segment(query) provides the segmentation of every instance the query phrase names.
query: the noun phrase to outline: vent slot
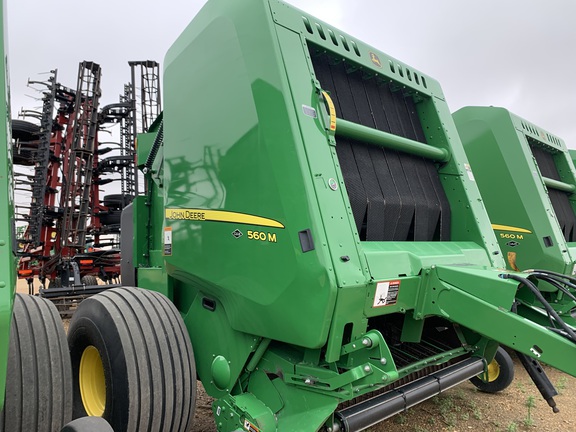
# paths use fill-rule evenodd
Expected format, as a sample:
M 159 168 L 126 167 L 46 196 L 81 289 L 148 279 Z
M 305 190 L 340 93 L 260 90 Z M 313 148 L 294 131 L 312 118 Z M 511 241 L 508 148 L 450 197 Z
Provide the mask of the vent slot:
M 343 48 L 348 52 L 351 52 L 351 47 L 356 56 L 361 57 L 360 51 L 355 41 L 353 40 L 348 41 L 344 35 L 337 33 L 331 28 L 327 28 L 327 32 L 330 40 L 334 46 L 339 47 L 341 42 Z M 320 23 L 314 21 L 314 26 L 312 24 L 309 18 L 303 15 L 302 18 L 305 28 L 308 33 L 313 35 L 317 33 L 322 40 L 328 41 L 324 28 Z M 316 29 L 316 32 L 313 30 L 315 25 Z
M 308 33 L 312 34 L 314 33 L 312 27 L 308 18 L 304 16 L 302 16 L 305 27 L 308 32 Z
M 316 27 L 321 38 L 321 39 L 326 40 L 326 38 L 323 27 L 318 23 L 316 23 Z
M 400 152 L 369 145 L 353 140 L 338 138 L 337 152 L 360 238 L 366 241 L 419 241 L 448 240 L 450 236 L 450 207 L 443 188 L 440 182 L 435 164 L 430 160 Z M 311 48 L 312 60 L 316 76 L 324 89 L 330 92 L 339 117 L 352 122 L 424 143 L 426 142 L 413 98 L 392 89 L 390 83 L 364 76 L 361 69 L 347 67 L 344 61 L 335 61 L 324 53 L 316 55 Z

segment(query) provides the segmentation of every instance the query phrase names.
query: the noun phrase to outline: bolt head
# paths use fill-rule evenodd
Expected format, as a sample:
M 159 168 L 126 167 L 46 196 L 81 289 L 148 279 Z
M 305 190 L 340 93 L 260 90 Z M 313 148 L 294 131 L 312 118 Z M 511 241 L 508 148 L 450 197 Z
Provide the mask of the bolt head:
M 382 365 L 386 365 L 387 364 L 387 360 L 386 358 L 382 358 L 381 357 L 380 362 Z
M 364 371 L 368 373 L 369 372 L 371 372 L 371 367 L 368 365 L 367 364 L 364 368 Z

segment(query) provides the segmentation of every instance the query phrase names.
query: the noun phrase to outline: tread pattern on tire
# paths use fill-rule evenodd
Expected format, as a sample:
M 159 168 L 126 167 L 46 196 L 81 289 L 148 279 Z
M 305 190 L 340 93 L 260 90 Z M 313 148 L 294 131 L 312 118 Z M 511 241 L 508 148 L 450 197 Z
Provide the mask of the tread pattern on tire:
M 121 220 L 121 211 L 117 210 L 110 210 L 112 211 L 99 213 L 97 214 L 100 220 L 101 224 L 105 226 L 112 225 L 116 225 L 120 224 Z
M 82 417 L 71 422 L 65 425 L 65 427 L 59 432 L 113 432 L 113 430 L 109 424 L 103 419 L 98 417 Z
M 104 196 L 103 201 L 103 205 L 111 209 L 118 210 L 122 209 L 122 208 L 127 206 L 135 198 L 131 195 L 119 194 L 112 194 Z
M 98 285 L 98 281 L 96 276 L 92 275 L 85 275 L 87 276 L 83 276 L 81 281 L 84 285 L 93 286 Z
M 72 419 L 72 378 L 70 360 L 64 329 L 59 315 L 54 305 L 46 299 L 16 293 L 13 311 L 13 317 L 11 326 L 6 389 L 6 397 L 4 409 L 0 414 L 0 431 L 13 432 L 26 431 L 51 432 L 60 431 L 61 427 Z
M 83 301 L 76 312 L 70 325 L 69 341 L 72 354 L 75 388 L 77 394 L 77 363 L 85 346 L 94 344 L 104 357 L 107 351 L 112 350 L 116 359 L 121 358 L 123 377 L 117 376 L 118 371 L 110 370 L 107 378 L 115 386 L 114 399 L 111 403 L 108 394 L 104 416 L 115 430 L 138 431 L 187 431 L 191 429 L 195 405 L 195 384 L 196 376 L 192 348 L 188 334 L 181 317 L 174 305 L 164 296 L 158 293 L 142 289 L 122 287 L 108 290 Z M 104 339 L 103 347 L 96 341 L 80 339 L 88 337 L 80 329 L 88 323 L 83 318 L 91 319 Z M 127 385 L 127 400 L 119 400 L 118 385 Z M 81 416 L 83 410 L 82 401 L 76 398 L 74 416 Z M 108 359 L 102 358 L 106 373 L 107 364 L 111 364 Z

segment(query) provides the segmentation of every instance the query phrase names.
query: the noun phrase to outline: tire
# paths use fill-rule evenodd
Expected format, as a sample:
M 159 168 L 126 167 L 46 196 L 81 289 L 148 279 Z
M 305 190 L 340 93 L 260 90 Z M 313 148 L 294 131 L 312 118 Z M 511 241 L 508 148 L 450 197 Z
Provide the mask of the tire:
M 99 213 L 96 215 L 100 218 L 100 223 L 105 226 L 114 225 L 119 225 L 121 220 L 121 211 L 119 210 L 112 210 L 109 212 Z
M 63 425 L 72 419 L 72 379 L 70 359 L 64 329 L 59 315 L 54 305 L 48 300 L 33 296 L 16 294 L 14 303 L 10 337 L 4 410 L 0 414 L 0 431 L 25 432 L 31 431 L 46 432 L 59 432 Z
M 114 430 L 131 432 L 167 430 L 177 432 L 191 430 L 196 398 L 196 375 L 193 352 L 188 333 L 178 310 L 165 296 L 155 292 L 134 288 L 123 287 L 111 289 L 86 299 L 80 304 L 71 321 L 68 333 L 68 341 L 71 355 L 73 379 L 74 418 L 90 415 L 102 416 L 110 423 Z
M 133 200 L 133 196 L 129 195 L 119 194 L 112 194 L 104 196 L 103 201 L 103 205 L 109 208 L 118 210 L 123 208 L 127 206 Z
M 60 432 L 114 432 L 112 428 L 106 420 L 102 418 L 98 417 L 82 417 L 71 422 L 67 424 L 62 428 Z
M 93 286 L 98 285 L 98 281 L 95 275 L 87 275 L 81 278 L 82 285 L 83 284 L 89 286 Z
M 40 126 L 28 121 L 17 119 L 11 119 L 12 132 L 12 136 L 19 139 L 23 139 L 27 141 L 38 139 L 41 132 L 41 128 Z
M 480 390 L 480 391 L 488 393 L 496 393 L 501 391 L 508 387 L 512 383 L 514 376 L 514 366 L 513 361 L 509 354 L 501 347 L 499 347 L 494 358 L 488 366 L 488 381 L 486 382 L 481 379 L 482 375 L 477 376 L 470 379 L 470 382 Z
M 34 157 L 37 151 L 39 135 L 41 130 L 40 126 L 27 121 L 16 119 L 12 119 L 12 138 L 20 144 L 14 147 L 13 158 L 13 163 L 17 165 L 22 165 L 26 166 L 35 165 Z

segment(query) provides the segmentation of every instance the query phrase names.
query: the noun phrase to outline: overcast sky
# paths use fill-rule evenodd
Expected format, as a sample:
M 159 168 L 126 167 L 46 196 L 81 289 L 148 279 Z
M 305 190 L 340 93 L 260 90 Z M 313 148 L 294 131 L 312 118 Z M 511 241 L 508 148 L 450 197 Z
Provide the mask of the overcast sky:
M 570 148 L 576 148 L 576 0 L 412 0 L 408 1 L 366 0 L 288 0 L 292 4 L 440 81 L 452 112 L 465 105 L 492 105 L 504 107 L 564 139 Z M 75 88 L 78 63 L 84 59 L 100 63 L 103 73 L 103 104 L 116 102 L 129 76 L 128 60 L 154 59 L 162 62 L 167 49 L 205 2 L 201 0 L 141 0 L 137 1 L 101 0 L 90 2 L 78 0 L 7 0 L 12 102 L 14 115 L 21 108 L 38 108 L 41 103 L 27 96 L 39 96 L 25 85 L 28 78 L 41 79 L 41 73 L 58 67 L 59 82 Z

